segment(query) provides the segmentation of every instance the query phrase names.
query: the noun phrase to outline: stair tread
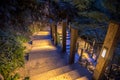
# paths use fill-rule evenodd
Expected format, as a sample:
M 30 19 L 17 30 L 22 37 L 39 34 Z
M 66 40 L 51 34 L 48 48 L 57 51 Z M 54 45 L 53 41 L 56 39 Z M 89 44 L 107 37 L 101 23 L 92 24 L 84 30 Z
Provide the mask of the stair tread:
M 62 61 L 61 60 L 65 58 L 58 56 L 50 56 L 52 57 L 47 57 L 43 58 L 45 57 L 38 59 L 28 61 L 26 65 L 28 66 L 29 64 L 29 67 L 35 66 L 37 64 L 41 65 L 42 63 L 42 65 L 46 63 L 54 63 L 58 60 Z M 37 60 L 37 61 L 36 62 L 36 60 Z
M 60 54 L 58 52 L 54 51 L 49 51 L 45 50 L 47 51 L 35 51 L 30 53 L 29 56 L 30 61 L 31 60 L 38 59 L 39 58 L 40 60 L 40 58 L 53 57 L 60 57 Z
M 90 80 L 86 77 L 79 77 L 81 78 L 77 78 L 76 80 Z
M 30 75 L 32 76 L 37 74 L 41 74 L 41 73 L 49 71 L 53 69 L 55 69 L 66 65 L 68 64 L 63 61 L 65 60 L 58 60 L 60 61 L 59 64 L 56 60 L 56 62 L 46 63 L 44 63 L 38 66 L 36 66 L 30 69 Z
M 74 65 L 68 65 L 55 69 L 52 70 L 41 74 L 36 76 L 34 76 L 30 79 L 37 80 L 38 77 L 40 79 L 38 80 L 42 80 L 42 79 L 46 80 L 52 77 L 62 74 L 66 72 L 68 72 L 72 70 L 77 68 L 77 64 L 72 64 Z M 45 74 L 46 77 L 44 77 Z
M 59 75 L 55 77 L 53 77 L 47 80 L 74 80 L 81 76 L 78 71 L 79 70 L 72 70 L 72 71 Z

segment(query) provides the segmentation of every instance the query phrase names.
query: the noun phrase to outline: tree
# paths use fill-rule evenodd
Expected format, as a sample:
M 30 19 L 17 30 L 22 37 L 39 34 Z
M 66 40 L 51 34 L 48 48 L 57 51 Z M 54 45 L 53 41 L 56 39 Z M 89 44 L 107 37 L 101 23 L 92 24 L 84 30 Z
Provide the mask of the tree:
M 118 0 L 102 0 L 103 2 L 103 7 L 105 7 L 109 12 L 111 14 L 110 19 L 117 20 L 115 21 L 120 21 L 120 15 L 119 17 L 120 13 L 120 1 Z

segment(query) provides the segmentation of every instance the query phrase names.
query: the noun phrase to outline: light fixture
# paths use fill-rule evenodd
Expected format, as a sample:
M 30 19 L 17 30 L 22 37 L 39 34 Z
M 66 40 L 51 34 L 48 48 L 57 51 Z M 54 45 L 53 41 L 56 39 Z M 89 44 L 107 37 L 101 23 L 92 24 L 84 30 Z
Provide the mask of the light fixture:
M 102 51 L 101 57 L 102 56 L 104 59 L 105 57 L 107 52 L 107 48 L 104 47 Z

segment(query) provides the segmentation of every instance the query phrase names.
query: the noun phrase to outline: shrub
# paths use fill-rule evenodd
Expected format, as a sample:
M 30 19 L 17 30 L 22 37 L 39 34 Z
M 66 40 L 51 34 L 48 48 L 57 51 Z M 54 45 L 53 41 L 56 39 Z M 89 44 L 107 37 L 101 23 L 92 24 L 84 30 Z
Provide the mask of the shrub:
M 16 76 L 14 75 L 12 75 L 14 71 L 18 68 L 23 66 L 24 64 L 24 48 L 21 43 L 17 40 L 15 36 L 7 32 L 0 31 L 0 74 L 2 74 L 5 80 L 10 80 Z

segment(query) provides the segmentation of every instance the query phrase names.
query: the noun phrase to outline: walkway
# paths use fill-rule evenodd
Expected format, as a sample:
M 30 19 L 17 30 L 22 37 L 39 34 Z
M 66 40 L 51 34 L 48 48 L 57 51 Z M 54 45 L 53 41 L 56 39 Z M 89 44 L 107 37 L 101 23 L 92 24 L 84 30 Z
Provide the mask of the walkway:
M 29 61 L 26 63 L 25 67 L 26 71 L 24 75 L 26 75 L 30 76 L 30 79 L 33 80 L 91 80 L 91 75 L 86 69 L 82 67 L 77 63 L 70 65 L 68 63 L 68 58 L 67 54 L 61 53 L 60 48 L 56 48 L 52 43 L 50 38 L 49 31 L 42 31 L 33 36 L 34 41 L 33 39 L 32 49 L 29 56 Z

